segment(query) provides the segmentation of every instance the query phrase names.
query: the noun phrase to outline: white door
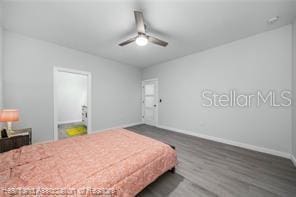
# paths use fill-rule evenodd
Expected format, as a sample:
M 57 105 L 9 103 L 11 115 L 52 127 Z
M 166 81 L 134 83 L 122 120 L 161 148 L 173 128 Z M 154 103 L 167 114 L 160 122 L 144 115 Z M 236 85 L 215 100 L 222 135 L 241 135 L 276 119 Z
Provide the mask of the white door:
M 158 83 L 157 79 L 152 79 L 154 80 L 146 80 L 142 82 L 142 119 L 145 124 L 156 126 L 158 122 Z

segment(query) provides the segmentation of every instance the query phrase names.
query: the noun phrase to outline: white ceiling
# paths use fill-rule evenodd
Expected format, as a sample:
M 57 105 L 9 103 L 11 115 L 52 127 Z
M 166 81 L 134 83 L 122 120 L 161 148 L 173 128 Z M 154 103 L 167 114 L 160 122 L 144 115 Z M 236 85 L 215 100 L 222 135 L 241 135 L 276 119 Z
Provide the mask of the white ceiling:
M 290 23 L 296 16 L 296 1 L 269 1 L 265 0 L 249 1 L 245 0 L 189 1 L 180 0 L 170 1 L 159 0 L 155 1 L 130 0 L 126 1 L 121 0 L 89 1 L 18 1 L 3 1 L 4 21 L 4 26 L 9 30 L 76 49 L 131 65 L 142 67 L 153 65 L 213 47 L 245 37 L 276 28 Z M 165 48 L 150 44 L 144 47 L 139 47 L 134 43 L 122 48 L 117 44 L 135 34 L 135 28 L 133 10 L 143 10 L 145 19 L 149 27 L 149 33 L 169 42 L 169 46 Z M 280 20 L 272 25 L 267 25 L 266 20 L 275 16 L 280 16 Z

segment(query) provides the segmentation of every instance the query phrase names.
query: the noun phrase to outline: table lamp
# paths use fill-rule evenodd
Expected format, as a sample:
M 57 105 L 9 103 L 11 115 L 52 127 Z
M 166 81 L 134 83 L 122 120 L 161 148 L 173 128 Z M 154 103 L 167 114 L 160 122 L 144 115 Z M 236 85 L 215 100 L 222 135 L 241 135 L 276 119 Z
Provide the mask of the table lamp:
M 0 111 L 0 122 L 7 122 L 7 126 L 8 134 L 10 135 L 14 133 L 12 129 L 12 122 L 18 121 L 19 119 L 19 110 L 15 109 L 4 109 Z

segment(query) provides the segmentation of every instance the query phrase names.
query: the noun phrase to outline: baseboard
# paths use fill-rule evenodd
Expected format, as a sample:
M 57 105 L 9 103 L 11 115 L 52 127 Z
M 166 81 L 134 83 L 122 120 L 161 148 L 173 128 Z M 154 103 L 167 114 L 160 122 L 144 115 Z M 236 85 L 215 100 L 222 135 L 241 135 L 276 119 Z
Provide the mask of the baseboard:
M 82 122 L 82 120 L 71 120 L 69 121 L 59 121 L 58 124 L 66 124 L 73 123 Z
M 295 167 L 296 167 L 296 160 L 295 155 L 294 157 L 291 153 L 291 160 Z
M 93 133 L 98 132 L 100 132 L 108 130 L 117 129 L 129 127 L 135 126 L 140 124 L 144 124 L 141 122 L 135 122 L 137 123 L 133 123 L 122 125 L 117 126 L 108 128 L 102 129 L 95 131 L 93 131 Z
M 185 130 L 174 128 L 162 125 L 161 125 L 156 126 L 163 129 L 170 130 L 176 132 L 194 136 L 205 139 L 222 143 L 239 147 L 255 151 L 273 155 L 285 158 L 291 159 L 291 154 L 275 150 L 262 147 L 260 147 L 248 144 L 230 140 L 225 139 L 207 135 Z
M 43 144 L 53 142 L 56 140 L 45 140 L 47 141 L 34 142 L 31 144 Z
M 143 122 L 138 122 L 136 123 L 132 123 L 118 126 L 107 128 L 94 131 L 90 132 L 91 133 L 101 132 L 103 131 L 115 129 L 124 128 L 134 126 L 141 124 L 143 124 Z M 54 140 L 45 140 L 47 141 L 33 142 L 33 144 L 42 144 L 56 141 Z

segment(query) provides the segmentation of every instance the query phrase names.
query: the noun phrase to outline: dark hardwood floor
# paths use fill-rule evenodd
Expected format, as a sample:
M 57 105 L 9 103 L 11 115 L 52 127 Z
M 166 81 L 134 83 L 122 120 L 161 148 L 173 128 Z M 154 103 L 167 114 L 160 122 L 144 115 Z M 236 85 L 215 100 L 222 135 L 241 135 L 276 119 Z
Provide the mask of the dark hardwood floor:
M 211 196 L 239 197 L 284 196 L 296 197 L 296 169 L 290 160 L 237 147 L 207 140 L 196 137 L 178 133 L 146 125 L 138 125 L 127 129 L 135 132 L 175 146 L 177 151 L 178 161 L 175 174 L 167 172 L 146 188 L 138 195 L 142 197 L 151 196 L 159 197 L 164 196 L 204 197 Z

